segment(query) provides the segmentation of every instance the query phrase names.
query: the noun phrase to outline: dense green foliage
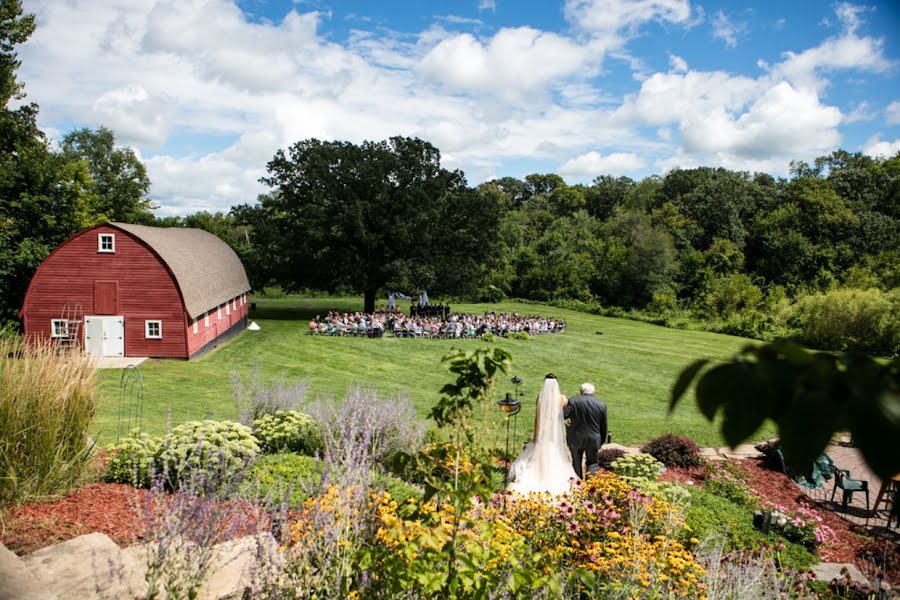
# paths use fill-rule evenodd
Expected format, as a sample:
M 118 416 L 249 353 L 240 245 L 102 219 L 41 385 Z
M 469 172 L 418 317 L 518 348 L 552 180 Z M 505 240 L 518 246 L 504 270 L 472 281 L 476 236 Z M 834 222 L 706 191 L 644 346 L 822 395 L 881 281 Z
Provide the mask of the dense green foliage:
M 91 365 L 67 353 L 61 353 L 46 345 L 26 345 L 15 339 L 0 339 L 0 506 L 64 493 L 80 482 L 87 468 L 93 448 L 88 435 L 94 414 L 95 402 L 95 376 Z
M 273 414 L 266 414 L 253 422 L 253 428 L 254 434 L 261 444 L 265 452 L 272 453 L 285 451 L 311 455 L 322 449 L 322 435 L 318 425 L 310 416 L 293 411 L 278 411 Z

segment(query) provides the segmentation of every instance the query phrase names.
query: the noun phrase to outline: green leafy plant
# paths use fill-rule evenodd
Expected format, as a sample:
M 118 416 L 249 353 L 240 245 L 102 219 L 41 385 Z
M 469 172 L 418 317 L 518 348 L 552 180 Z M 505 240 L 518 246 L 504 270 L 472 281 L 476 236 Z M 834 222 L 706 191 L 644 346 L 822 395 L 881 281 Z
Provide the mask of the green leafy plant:
M 265 452 L 272 453 L 287 451 L 310 455 L 314 454 L 322 449 L 322 434 L 318 425 L 310 416 L 294 411 L 283 411 L 279 410 L 273 414 L 266 414 L 253 422 L 254 434 L 261 444 Z
M 275 502 L 286 500 L 291 508 L 300 508 L 305 500 L 309 498 L 315 490 L 319 489 L 323 468 L 321 461 L 309 456 L 304 456 L 292 453 L 262 455 L 254 463 L 242 485 L 242 491 L 258 498 L 270 498 Z
M 156 470 L 157 461 L 163 445 L 162 438 L 150 436 L 135 429 L 130 432 L 129 437 L 122 438 L 118 444 L 108 447 L 108 457 L 107 469 L 103 479 L 109 482 L 130 484 L 139 487 L 149 487 Z
M 170 484 L 177 487 L 182 479 L 189 476 L 193 473 L 208 474 L 213 471 L 225 479 L 230 475 L 241 473 L 260 451 L 259 445 L 250 428 L 235 422 L 206 420 L 187 422 L 175 427 L 166 439 L 159 457 L 160 467 L 165 470 L 166 476 Z
M 708 369 L 699 377 L 695 391 L 697 403 L 704 416 L 711 422 L 722 412 L 721 432 L 728 445 L 735 447 L 756 432 L 766 419 L 771 419 L 777 424 L 785 463 L 797 473 L 806 474 L 811 472 L 814 460 L 821 455 L 836 432 L 849 430 L 869 466 L 881 478 L 888 478 L 900 471 L 900 453 L 896 452 L 895 444 L 900 434 L 900 356 L 886 365 L 862 354 L 848 353 L 837 356 L 825 353 L 811 353 L 792 343 L 776 342 L 762 346 L 748 346 L 731 361 Z M 673 387 L 670 406 L 672 410 L 709 361 L 700 359 L 684 369 Z
M 673 434 L 665 434 L 651 440 L 642 447 L 641 451 L 652 456 L 667 466 L 682 467 L 691 467 L 701 465 L 701 460 L 699 448 L 695 442 L 686 436 L 680 436 Z
M 611 464 L 612 469 L 615 473 L 627 478 L 644 478 L 652 481 L 656 481 L 661 473 L 665 470 L 665 466 L 649 454 L 641 453 L 627 454 L 613 461 Z

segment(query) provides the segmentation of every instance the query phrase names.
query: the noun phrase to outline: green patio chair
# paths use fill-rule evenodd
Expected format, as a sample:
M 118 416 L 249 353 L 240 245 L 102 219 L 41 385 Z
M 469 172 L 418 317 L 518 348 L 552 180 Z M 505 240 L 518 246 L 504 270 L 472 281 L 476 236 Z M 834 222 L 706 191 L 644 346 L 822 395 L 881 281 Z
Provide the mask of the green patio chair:
M 869 514 L 869 495 L 868 482 L 865 480 L 851 479 L 849 470 L 834 467 L 833 471 L 835 479 L 831 497 L 832 502 L 839 487 L 842 491 L 842 511 L 846 513 L 848 502 L 852 502 L 852 497 L 854 493 L 860 492 L 864 493 L 866 501 L 866 513 Z

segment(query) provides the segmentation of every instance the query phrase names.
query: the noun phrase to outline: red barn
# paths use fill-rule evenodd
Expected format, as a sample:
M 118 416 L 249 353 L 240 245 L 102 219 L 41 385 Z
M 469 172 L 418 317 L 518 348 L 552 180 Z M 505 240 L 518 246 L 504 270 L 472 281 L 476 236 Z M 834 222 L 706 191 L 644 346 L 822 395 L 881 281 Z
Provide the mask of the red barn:
M 82 231 L 55 249 L 42 263 L 31 281 L 20 314 L 27 337 L 56 338 L 61 343 L 82 344 L 86 352 L 99 356 L 138 356 L 184 358 L 195 357 L 238 333 L 246 327 L 249 285 L 242 263 L 230 247 L 216 236 L 199 229 L 163 228 L 117 223 L 108 223 Z

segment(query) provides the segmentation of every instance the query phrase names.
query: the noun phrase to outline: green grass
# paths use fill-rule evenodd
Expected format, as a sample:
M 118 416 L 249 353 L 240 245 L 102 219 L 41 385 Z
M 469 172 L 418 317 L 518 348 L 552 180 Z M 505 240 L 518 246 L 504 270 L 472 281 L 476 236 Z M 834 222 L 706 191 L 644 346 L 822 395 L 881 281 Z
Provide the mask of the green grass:
M 481 340 L 437 340 L 334 338 L 306 335 L 308 318 L 331 309 L 362 310 L 361 298 L 314 298 L 290 297 L 279 299 L 256 298 L 257 310 L 251 316 L 262 328 L 259 332 L 244 331 L 240 336 L 196 361 L 150 360 L 139 366 L 144 379 L 144 429 L 152 433 L 164 432 L 169 414 L 172 424 L 201 418 L 232 419 L 236 414 L 231 398 L 230 375 L 235 371 L 245 376 L 257 361 L 265 378 L 307 381 L 310 396 L 341 396 L 350 385 L 362 385 L 386 394 L 407 392 L 423 419 L 438 397 L 438 389 L 452 378 L 440 359 L 452 348 L 477 348 L 489 345 Z M 523 377 L 523 409 L 518 418 L 519 442 L 532 428 L 535 399 L 546 373 L 555 372 L 566 394 L 575 395 L 582 381 L 594 382 L 599 397 L 607 402 L 613 441 L 626 444 L 642 443 L 659 434 L 671 432 L 689 436 L 701 445 L 723 445 L 716 428 L 704 420 L 690 396 L 671 416 L 666 412 L 671 386 L 681 369 L 696 358 L 726 359 L 750 341 L 742 338 L 704 332 L 675 330 L 634 321 L 596 316 L 543 305 L 510 302 L 493 305 L 479 304 L 452 305 L 453 310 L 480 314 L 486 310 L 565 317 L 569 327 L 565 333 L 522 340 L 497 339 L 494 344 L 511 352 L 513 359 L 513 373 Z M 94 426 L 102 445 L 115 441 L 120 370 L 102 371 L 99 392 L 100 403 Z M 502 445 L 503 421 L 494 407 L 483 407 L 481 418 L 486 439 Z M 499 382 L 498 393 L 512 392 L 513 386 L 505 379 Z M 772 429 L 762 430 L 757 437 L 761 439 L 771 435 Z

